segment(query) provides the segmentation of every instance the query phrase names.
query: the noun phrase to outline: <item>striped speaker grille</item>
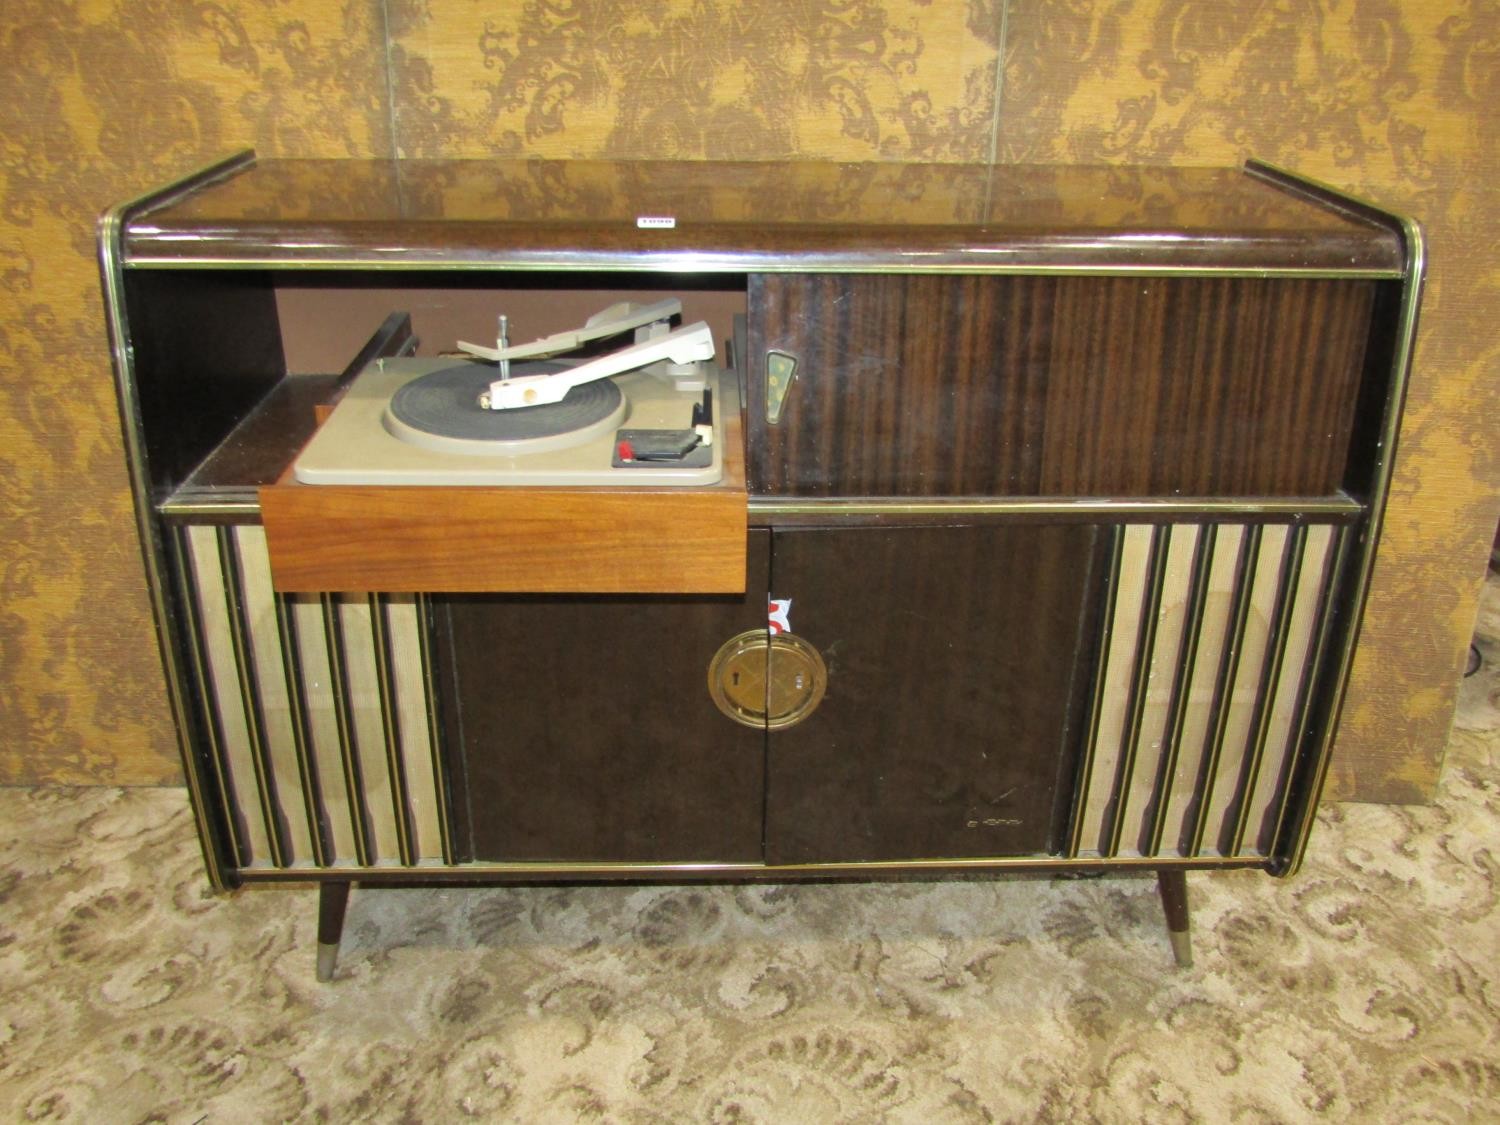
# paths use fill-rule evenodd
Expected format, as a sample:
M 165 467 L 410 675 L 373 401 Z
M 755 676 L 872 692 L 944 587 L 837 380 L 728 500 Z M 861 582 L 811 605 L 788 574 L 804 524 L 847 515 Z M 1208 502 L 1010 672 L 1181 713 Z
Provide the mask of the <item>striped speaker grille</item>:
M 273 591 L 263 528 L 245 525 L 181 527 L 176 540 L 190 621 L 187 630 L 210 749 L 212 781 L 217 787 L 238 868 L 256 870 L 434 866 L 453 864 L 452 838 L 444 804 L 422 599 L 398 595 L 279 595 Z
M 1125 526 L 1117 536 L 1089 732 L 1079 777 L 1068 856 L 1084 859 L 1177 857 L 1197 859 L 1270 857 L 1287 811 L 1290 776 L 1311 717 L 1311 683 L 1332 629 L 1331 597 L 1349 532 L 1340 526 L 1322 525 L 1167 524 Z

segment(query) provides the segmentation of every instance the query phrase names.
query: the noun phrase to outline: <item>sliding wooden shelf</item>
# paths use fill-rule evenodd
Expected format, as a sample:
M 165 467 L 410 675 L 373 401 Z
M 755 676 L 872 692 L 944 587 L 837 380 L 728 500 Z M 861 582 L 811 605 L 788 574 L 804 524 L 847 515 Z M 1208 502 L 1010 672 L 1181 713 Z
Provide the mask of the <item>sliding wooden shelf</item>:
M 606 488 L 429 486 L 306 485 L 286 476 L 259 491 L 260 511 L 267 535 L 273 580 L 277 591 L 496 592 L 620 594 L 688 594 L 739 593 L 745 591 L 747 506 L 742 428 L 736 412 L 721 421 L 725 477 L 715 486 L 687 488 Z

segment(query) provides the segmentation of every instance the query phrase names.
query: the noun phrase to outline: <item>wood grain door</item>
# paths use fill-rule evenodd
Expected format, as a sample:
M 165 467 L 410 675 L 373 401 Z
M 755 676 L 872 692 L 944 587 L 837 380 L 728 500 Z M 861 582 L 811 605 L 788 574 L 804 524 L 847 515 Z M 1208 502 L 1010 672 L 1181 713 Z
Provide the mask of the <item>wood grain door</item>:
M 752 276 L 748 298 L 747 381 L 749 475 L 753 494 L 819 496 L 1318 496 L 1334 494 L 1343 483 L 1365 366 L 1376 282 L 1347 279 L 1175 278 L 1068 276 L 770 274 Z M 776 423 L 767 416 L 771 353 L 795 365 Z
M 707 690 L 707 668 L 719 646 L 738 633 L 765 625 L 769 532 L 752 531 L 749 540 L 747 592 L 732 596 L 456 596 L 439 599 L 438 643 L 449 757 L 454 763 L 454 806 L 466 823 L 473 859 L 493 861 L 640 862 L 759 862 L 761 858 L 765 732 L 736 725 L 718 711 Z
M 776 531 L 772 556 L 772 597 L 790 600 L 790 630 L 819 649 L 827 669 L 827 693 L 818 709 L 797 726 L 768 733 L 767 863 L 846 862 L 1044 854 L 1052 850 L 1065 814 L 1093 658 L 1097 593 L 1105 580 L 1107 531 L 1090 525 L 1013 526 Z

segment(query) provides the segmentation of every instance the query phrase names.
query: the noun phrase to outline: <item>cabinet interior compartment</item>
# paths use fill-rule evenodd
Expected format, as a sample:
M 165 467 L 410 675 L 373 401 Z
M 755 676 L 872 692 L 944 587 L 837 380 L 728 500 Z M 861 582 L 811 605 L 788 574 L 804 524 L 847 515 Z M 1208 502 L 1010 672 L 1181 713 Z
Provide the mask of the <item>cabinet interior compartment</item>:
M 620 301 L 648 302 L 671 295 L 683 299 L 682 323 L 706 319 L 718 345 L 719 365 L 729 366 L 734 317 L 745 308 L 744 275 L 698 277 L 434 270 L 157 268 L 126 271 L 126 295 L 145 449 L 157 501 L 207 502 L 238 497 L 279 480 L 317 425 L 316 407 L 336 401 L 349 364 L 392 312 L 409 313 L 414 345 L 408 354 L 430 358 L 454 351 L 458 339 L 493 345 L 499 312 L 509 315 L 512 342 L 532 339 L 581 324 L 589 315 Z

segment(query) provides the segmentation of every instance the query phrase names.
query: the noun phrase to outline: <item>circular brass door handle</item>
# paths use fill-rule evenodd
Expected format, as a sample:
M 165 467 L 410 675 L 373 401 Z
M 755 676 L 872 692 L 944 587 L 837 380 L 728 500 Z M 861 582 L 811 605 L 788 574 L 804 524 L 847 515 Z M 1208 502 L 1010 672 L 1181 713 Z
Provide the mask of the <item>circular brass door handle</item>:
M 789 728 L 806 719 L 822 701 L 827 687 L 827 669 L 817 649 L 804 639 L 789 633 L 769 634 L 766 629 L 755 629 L 734 636 L 717 651 L 708 668 L 708 687 L 713 701 L 726 716 L 742 725 L 759 729 L 779 730 Z

